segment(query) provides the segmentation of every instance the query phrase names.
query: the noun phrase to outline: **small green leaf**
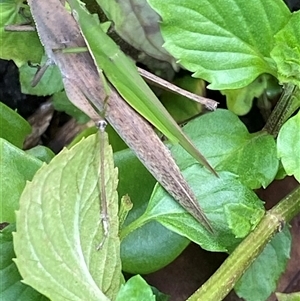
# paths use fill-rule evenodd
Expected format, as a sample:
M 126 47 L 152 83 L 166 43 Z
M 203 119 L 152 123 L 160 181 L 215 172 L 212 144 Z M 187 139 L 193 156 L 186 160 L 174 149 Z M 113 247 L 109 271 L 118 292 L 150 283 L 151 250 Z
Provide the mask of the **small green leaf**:
M 156 300 L 155 296 L 152 291 L 150 286 L 147 283 L 140 275 L 136 275 L 128 280 L 125 285 L 122 285 L 120 290 L 117 296 L 116 301 L 134 301 L 138 300 L 149 301 L 154 301 Z
M 278 298 L 278 301 L 299 301 L 300 299 L 300 292 L 296 292 L 294 293 L 286 294 L 280 293 L 276 293 L 276 297 Z
M 53 158 L 55 155 L 52 150 L 44 146 L 40 145 L 37 146 L 25 151 L 27 154 L 32 156 L 38 159 L 43 162 L 49 163 Z
M 285 270 L 287 262 L 290 257 L 291 243 L 291 235 L 287 226 L 283 231 L 277 234 L 265 248 L 239 281 L 235 287 L 235 290 L 238 295 L 248 301 L 265 301 L 268 297 L 276 288 L 277 282 L 280 276 Z
M 35 62 L 39 62 L 41 58 L 44 51 L 36 32 L 17 32 L 5 31 L 4 28 L 7 25 L 15 25 L 24 23 L 28 22 L 30 16 L 29 7 L 23 4 L 23 1 L 9 0 L 0 1 L 0 46 L 1 44 L 0 59 L 13 60 L 18 67 L 19 67 L 25 64 L 29 61 Z
M 299 25 L 300 21 L 300 11 L 293 13 L 289 21 L 283 29 L 278 32 L 275 36 L 275 46 L 272 51 L 271 56 L 277 64 L 278 74 L 278 78 L 281 83 L 292 83 L 300 87 L 300 45 L 300 29 Z
M 189 136 L 197 147 L 215 168 L 217 171 L 226 170 L 238 175 L 241 182 L 250 188 L 254 189 L 268 186 L 273 180 L 277 173 L 279 162 L 274 138 L 269 134 L 262 132 L 250 134 L 245 126 L 236 115 L 226 110 L 218 110 L 212 113 L 204 115 L 188 123 L 183 129 Z M 181 170 L 195 163 L 194 159 L 188 156 L 176 145 L 171 148 L 172 153 Z
M 0 231 L 0 247 L 1 251 L 0 256 L 0 277 L 1 281 L 0 290 L 0 296 L 1 300 L 10 301 L 44 301 L 49 300 L 44 296 L 43 296 L 32 288 L 26 285 L 21 282 L 22 279 L 14 262 L 12 261 L 15 256 L 13 248 L 13 240 L 12 231 L 15 231 L 15 225 L 10 224 L 6 227 Z
M 201 78 L 211 83 L 208 88 L 221 90 L 242 88 L 254 81 L 260 74 L 269 73 L 276 77 L 276 67 L 270 55 L 274 42 L 274 36 L 288 21 L 290 14 L 287 6 L 280 0 L 254 0 L 250 1 L 238 0 L 229 0 L 225 1 L 215 0 L 210 1 L 204 0 L 184 0 L 180 1 L 174 0 L 149 0 L 150 5 L 160 14 L 163 20 L 161 26 L 162 34 L 165 41 L 164 47 L 188 70 L 195 72 L 193 76 Z
M 0 168 L 1 172 L 0 199 L 0 222 L 8 222 L 12 223 L 15 222 L 15 210 L 17 210 L 19 206 L 19 199 L 27 180 L 31 180 L 36 172 L 42 166 L 42 161 L 39 160 L 16 147 L 0 137 Z
M 255 97 L 258 98 L 264 91 L 267 87 L 267 80 L 269 76 L 265 75 L 260 76 L 251 83 L 244 87 L 239 89 L 223 90 L 220 92 L 224 95 L 226 95 L 227 106 L 229 110 L 240 116 L 242 116 L 248 113 L 252 107 L 252 104 Z
M 100 143 L 97 135 L 90 136 L 77 144 L 71 150 L 65 149 L 51 161 L 49 165 L 44 165 L 37 173 L 31 182 L 27 184 L 20 200 L 20 208 L 17 214 L 17 231 L 14 236 L 15 251 L 17 256 L 16 263 L 25 282 L 53 300 L 105 300 L 114 299 L 119 290 L 121 277 L 121 268 L 118 231 L 118 198 L 116 190 L 117 184 L 117 172 L 113 165 L 112 152 L 107 140 L 107 136 L 105 132 L 104 147 L 104 177 L 101 181 L 102 176 L 100 169 Z M 103 237 L 103 226 L 101 221 L 100 208 L 101 184 L 104 180 L 106 200 L 108 204 L 109 228 L 109 233 L 102 248 L 98 251 L 96 249 Z
M 299 137 L 300 129 L 300 112 L 298 112 L 297 115 L 289 119 L 282 127 L 279 133 L 277 141 L 278 156 L 281 160 L 282 163 L 285 170 L 288 175 L 294 175 L 298 182 L 300 182 L 300 141 Z
M 89 119 L 90 118 L 86 115 L 75 106 L 74 105 L 68 98 L 65 92 L 66 91 L 61 91 L 55 93 L 52 98 L 53 102 L 53 105 L 56 110 L 65 112 L 69 115 L 73 117 L 80 123 L 86 123 Z
M 0 137 L 5 139 L 16 146 L 22 149 L 24 141 L 26 137 L 31 131 L 31 127 L 27 121 L 21 117 L 18 113 L 7 107 L 4 103 L 0 102 Z
M 34 88 L 31 83 L 37 71 L 37 69 L 27 64 L 25 64 L 19 68 L 22 93 L 27 94 L 42 96 L 51 95 L 62 90 L 63 86 L 61 75 L 59 70 L 56 65 L 51 65 L 49 66 L 41 79 Z M 47 57 L 44 55 L 41 62 L 41 66 L 46 63 Z

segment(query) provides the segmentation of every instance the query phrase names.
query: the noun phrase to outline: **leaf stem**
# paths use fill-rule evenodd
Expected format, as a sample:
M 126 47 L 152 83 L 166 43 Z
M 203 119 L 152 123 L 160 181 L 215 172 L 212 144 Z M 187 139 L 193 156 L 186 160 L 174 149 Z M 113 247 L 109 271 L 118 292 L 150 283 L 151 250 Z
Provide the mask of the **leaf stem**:
M 289 221 L 300 212 L 300 187 L 297 187 L 296 189 L 283 199 L 280 203 L 270 210 L 268 211 L 254 231 L 247 236 L 244 240 L 224 262 L 221 266 L 207 282 L 202 285 L 187 301 L 221 301 L 232 289 L 243 274 L 250 266 L 256 258 L 263 250 L 266 245 L 277 232 L 282 230 L 282 226 Z
M 297 86 L 296 86 L 292 84 L 287 84 L 284 88 L 283 92 L 275 107 L 270 116 L 264 128 L 267 132 L 275 137 L 277 136 L 279 131 L 281 127 L 285 122 L 295 111 L 298 107 L 298 106 L 293 105 L 294 100 L 294 95 L 296 94 L 297 90 Z

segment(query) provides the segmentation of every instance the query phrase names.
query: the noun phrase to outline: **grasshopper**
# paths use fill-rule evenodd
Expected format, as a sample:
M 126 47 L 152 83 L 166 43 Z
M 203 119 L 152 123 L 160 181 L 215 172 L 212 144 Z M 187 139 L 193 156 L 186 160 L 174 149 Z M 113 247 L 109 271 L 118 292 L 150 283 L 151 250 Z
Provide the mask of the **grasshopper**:
M 105 102 L 106 88 L 100 77 L 96 66 L 89 52 L 69 53 L 63 53 L 62 48 L 78 48 L 87 46 L 76 21 L 67 11 L 60 0 L 27 0 L 42 44 L 49 59 L 47 64 L 56 64 L 60 70 L 65 90 L 71 102 L 89 116 L 96 124 L 103 118 L 98 115 L 105 110 L 105 118 L 133 151 L 150 172 L 172 197 L 176 200 L 196 219 L 209 231 L 212 232 L 211 225 L 202 210 L 194 194 L 183 177 L 170 152 L 162 142 L 148 122 L 123 100 L 114 87 L 110 86 L 110 92 L 109 99 Z

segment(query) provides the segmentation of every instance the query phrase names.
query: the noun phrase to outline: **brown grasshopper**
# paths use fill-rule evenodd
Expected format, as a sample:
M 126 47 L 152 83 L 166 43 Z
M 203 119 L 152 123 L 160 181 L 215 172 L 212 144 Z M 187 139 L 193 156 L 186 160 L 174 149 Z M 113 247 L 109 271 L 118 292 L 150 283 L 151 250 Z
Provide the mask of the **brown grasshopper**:
M 38 32 L 39 37 L 49 59 L 47 64 L 56 64 L 61 71 L 64 87 L 70 101 L 89 116 L 97 125 L 103 119 L 100 115 L 105 110 L 105 118 L 117 132 L 161 185 L 196 219 L 209 231 L 212 232 L 211 225 L 202 210 L 194 194 L 183 177 L 170 152 L 158 137 L 149 123 L 127 104 L 112 86 L 109 99 L 105 102 L 105 88 L 100 78 L 94 62 L 89 52 L 71 53 L 63 53 L 62 48 L 70 48 L 87 47 L 75 19 L 67 11 L 60 0 L 27 0 Z M 102 218 L 107 221 L 108 216 Z

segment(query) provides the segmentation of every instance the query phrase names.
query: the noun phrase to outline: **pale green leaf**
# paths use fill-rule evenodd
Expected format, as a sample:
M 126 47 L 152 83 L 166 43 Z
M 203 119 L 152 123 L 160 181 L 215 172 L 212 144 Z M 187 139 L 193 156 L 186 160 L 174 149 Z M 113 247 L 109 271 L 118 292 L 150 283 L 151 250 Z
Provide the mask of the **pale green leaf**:
M 159 13 L 162 18 L 161 30 L 165 42 L 164 47 L 187 69 L 193 72 L 195 77 L 202 78 L 211 83 L 209 87 L 213 89 L 235 89 L 244 87 L 254 81 L 260 74 L 269 73 L 276 76 L 276 67 L 270 56 L 274 43 L 274 36 L 288 21 L 291 14 L 282 0 L 254 0 L 250 1 L 238 0 L 229 0 L 225 1 L 217 0 L 184 0 L 180 1 L 172 0 L 149 0 L 150 5 Z
M 24 141 L 26 137 L 31 131 L 31 127 L 27 121 L 21 117 L 18 113 L 7 107 L 4 103 L 0 102 L 0 137 L 5 139 L 16 146 L 22 149 Z
M 286 294 L 280 293 L 276 293 L 276 297 L 278 298 L 278 301 L 299 301 L 300 299 L 300 292 L 296 292 L 294 293 Z
M 235 286 L 235 290 L 238 295 L 248 301 L 265 301 L 268 297 L 276 288 L 278 279 L 285 269 L 287 262 L 290 257 L 291 243 L 291 235 L 287 226 L 285 227 L 282 232 L 278 233 L 265 248 Z
M 19 206 L 19 199 L 27 180 L 31 180 L 36 172 L 42 166 L 42 161 L 30 155 L 16 147 L 4 139 L 0 138 L 0 168 L 1 172 L 0 191 L 0 222 L 15 222 L 15 210 L 17 210 Z
M 155 296 L 152 291 L 150 286 L 147 283 L 140 275 L 136 275 L 128 280 L 121 288 L 117 296 L 116 301 L 134 301 L 138 300 L 149 301 L 154 301 L 156 300 Z
M 291 118 L 284 124 L 279 133 L 277 141 L 278 156 L 281 160 L 282 163 L 285 170 L 288 175 L 293 175 L 300 183 L 300 122 L 300 112 L 298 112 L 297 115 Z
M 22 279 L 14 262 L 12 261 L 15 256 L 13 248 L 13 242 L 12 231 L 15 231 L 15 226 L 12 224 L 0 231 L 0 274 L 1 283 L 0 288 L 0 299 L 4 301 L 44 301 L 48 300 L 47 298 L 36 291 L 32 288 L 26 285 L 21 282 Z
M 300 86 L 300 26 L 299 27 L 300 19 L 300 11 L 294 12 L 286 26 L 275 35 L 275 46 L 271 53 L 272 58 L 273 58 L 277 65 L 278 73 L 278 78 L 281 83 L 292 83 L 298 86 Z
M 54 301 L 59 300 L 107 300 L 115 298 L 120 286 L 121 270 L 118 231 L 118 198 L 116 190 L 117 184 L 117 171 L 113 168 L 112 151 L 107 142 L 107 136 L 105 133 L 104 154 L 104 179 L 100 171 L 100 143 L 97 135 L 90 136 L 77 144 L 71 150 L 65 149 L 51 161 L 49 165 L 44 165 L 37 173 L 31 182 L 27 184 L 20 200 L 20 208 L 17 214 L 17 231 L 14 237 L 15 252 L 17 257 L 16 263 L 25 283 L 28 284 Z M 108 203 L 109 229 L 109 234 L 100 250 L 96 250 L 103 237 L 103 227 L 100 216 L 101 188 L 102 180 L 105 184 L 106 198 Z

